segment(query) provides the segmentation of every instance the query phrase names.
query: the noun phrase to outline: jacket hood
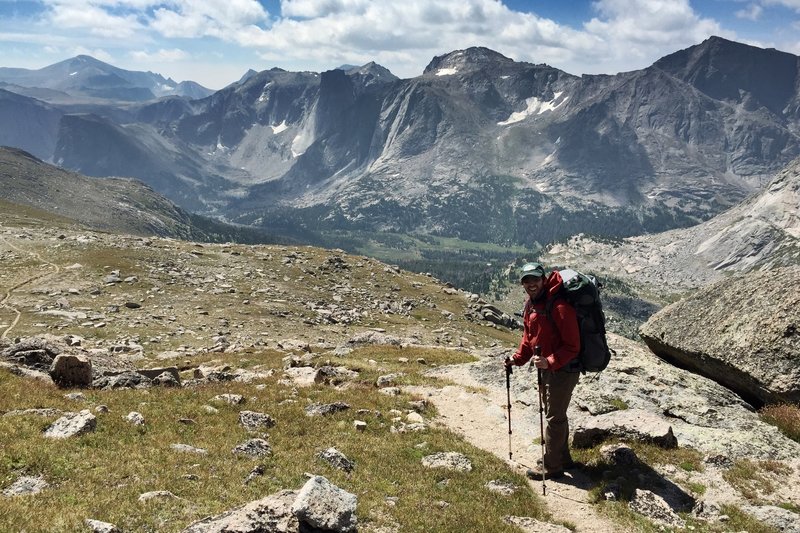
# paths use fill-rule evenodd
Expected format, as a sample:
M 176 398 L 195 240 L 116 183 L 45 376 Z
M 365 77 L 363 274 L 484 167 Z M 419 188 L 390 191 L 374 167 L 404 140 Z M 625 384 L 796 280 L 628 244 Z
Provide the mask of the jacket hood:
M 559 272 L 554 270 L 546 277 L 542 293 L 533 301 L 538 302 L 553 298 L 560 290 L 563 284 L 563 280 Z
M 551 298 L 555 296 L 560 290 L 563 284 L 563 280 L 559 272 L 554 270 L 548 277 L 545 284 L 545 293 L 547 294 L 547 298 Z

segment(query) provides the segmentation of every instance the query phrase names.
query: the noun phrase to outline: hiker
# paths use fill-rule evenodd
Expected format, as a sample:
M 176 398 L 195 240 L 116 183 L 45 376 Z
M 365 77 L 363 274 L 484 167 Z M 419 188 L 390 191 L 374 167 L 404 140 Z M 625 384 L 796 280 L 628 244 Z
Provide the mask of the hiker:
M 520 269 L 520 282 L 528 296 L 523 314 L 524 326 L 523 336 L 518 349 L 511 358 L 505 360 L 505 366 L 521 366 L 529 361 L 536 367 L 539 374 L 539 392 L 546 419 L 544 434 L 544 451 L 542 463 L 535 468 L 528 470 L 527 475 L 532 478 L 557 478 L 563 476 L 564 470 L 574 466 L 568 447 L 569 429 L 567 415 L 567 409 L 574 389 L 578 382 L 580 374 L 580 365 L 577 358 L 580 347 L 580 337 L 575 308 L 562 298 L 553 298 L 562 286 L 562 278 L 558 271 L 553 271 L 548 276 L 540 263 L 527 263 Z M 542 356 L 536 356 L 534 352 L 537 346 Z

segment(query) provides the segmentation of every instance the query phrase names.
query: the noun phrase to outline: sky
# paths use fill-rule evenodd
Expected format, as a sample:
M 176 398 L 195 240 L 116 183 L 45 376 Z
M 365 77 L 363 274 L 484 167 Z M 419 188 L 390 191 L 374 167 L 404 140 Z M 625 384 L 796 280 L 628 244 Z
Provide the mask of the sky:
M 239 80 L 249 69 L 260 71 L 275 67 L 296 71 L 322 72 L 345 64 L 361 65 L 374 60 L 403 79 L 420 75 L 433 57 L 472 46 L 486 46 L 517 61 L 547 64 L 572 74 L 609 74 L 645 68 L 663 56 L 702 42 L 713 35 L 761 47 L 773 48 L 800 55 L 800 0 L 260 0 L 0 0 L 0 67 L 38 69 L 84 53 L 122 69 L 154 72 L 177 81 L 194 81 L 215 90 Z

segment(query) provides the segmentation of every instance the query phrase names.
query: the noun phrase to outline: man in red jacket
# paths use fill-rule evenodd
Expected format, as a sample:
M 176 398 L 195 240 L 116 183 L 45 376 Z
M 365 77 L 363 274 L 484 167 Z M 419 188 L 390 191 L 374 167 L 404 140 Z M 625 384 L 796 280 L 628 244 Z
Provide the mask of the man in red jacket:
M 573 466 L 568 446 L 569 430 L 567 411 L 572 394 L 580 375 L 577 357 L 580 347 L 580 338 L 575 308 L 562 298 L 556 297 L 562 285 L 562 278 L 558 272 L 553 270 L 548 276 L 540 263 L 526 263 L 520 271 L 520 281 L 528 296 L 524 312 L 524 331 L 519 347 L 513 356 L 505 364 L 520 366 L 531 360 L 541 377 L 540 393 L 546 419 L 544 442 L 545 447 L 543 465 L 528 471 L 528 477 L 542 478 L 542 467 L 546 478 L 555 478 L 563 476 L 564 470 Z M 535 355 L 536 350 L 540 352 L 540 356 Z

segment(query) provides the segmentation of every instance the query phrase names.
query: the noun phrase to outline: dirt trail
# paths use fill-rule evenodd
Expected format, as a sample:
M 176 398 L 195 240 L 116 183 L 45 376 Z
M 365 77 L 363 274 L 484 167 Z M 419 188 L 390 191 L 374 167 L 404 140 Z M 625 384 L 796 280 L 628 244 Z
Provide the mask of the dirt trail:
M 480 383 L 470 375 L 469 365 L 456 365 L 438 371 L 437 375 L 456 383 L 439 388 L 429 387 L 409 387 L 410 391 L 420 395 L 432 403 L 437 409 L 440 415 L 437 421 L 462 436 L 473 445 L 490 452 L 503 459 L 523 473 L 541 457 L 541 448 L 539 444 L 538 405 L 530 406 L 525 403 L 536 398 L 512 398 L 511 416 L 512 420 L 511 449 L 513 461 L 509 461 L 509 445 L 507 397 L 505 386 L 488 389 L 485 383 Z M 565 477 L 557 480 L 547 480 L 545 500 L 552 521 L 571 524 L 579 532 L 610 533 L 620 529 L 606 518 L 596 513 L 592 505 L 587 502 L 587 490 L 591 486 L 589 478 L 577 469 L 566 473 Z M 542 480 L 530 480 L 530 485 L 537 494 L 542 495 Z M 498 374 L 502 377 L 502 370 L 498 361 Z
M 0 308 L 5 308 L 14 313 L 14 318 L 10 325 L 0 334 L 0 339 L 5 339 L 18 323 L 21 317 L 21 312 L 13 306 L 7 303 L 14 291 L 41 278 L 58 273 L 61 271 L 59 266 L 43 259 L 38 253 L 22 249 L 8 242 L 4 237 L 0 236 L 0 241 L 10 248 L 20 253 L 27 254 L 49 267 L 51 267 L 55 270 L 51 272 L 46 272 L 26 279 L 9 288 L 0 300 Z

